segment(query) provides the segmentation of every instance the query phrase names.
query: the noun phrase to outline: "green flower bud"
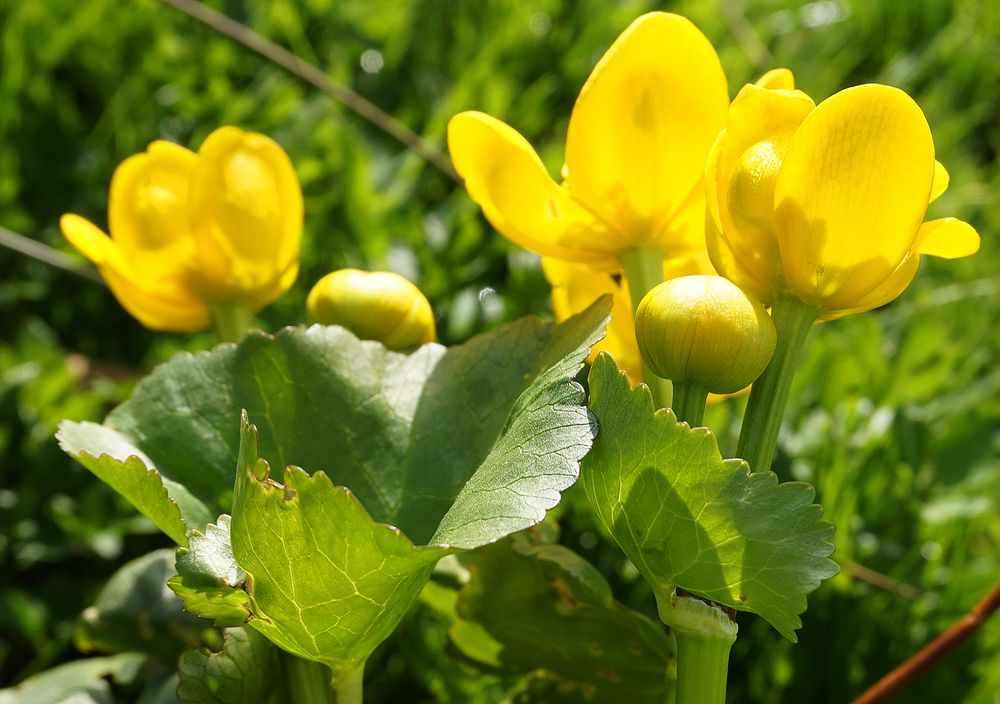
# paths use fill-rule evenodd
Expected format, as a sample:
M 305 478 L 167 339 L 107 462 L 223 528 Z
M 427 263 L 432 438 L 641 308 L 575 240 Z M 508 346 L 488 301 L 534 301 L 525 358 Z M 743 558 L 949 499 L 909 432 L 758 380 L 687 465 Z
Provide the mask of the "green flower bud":
M 773 323 L 764 306 L 728 280 L 718 276 L 686 276 L 667 281 L 652 289 L 642 300 L 637 310 L 635 324 L 638 345 L 644 361 L 655 374 L 676 382 L 692 382 L 713 393 L 726 394 L 741 390 L 758 378 L 768 364 L 775 348 L 776 334 Z
M 379 341 L 389 348 L 398 350 L 411 349 L 425 343 L 437 340 L 433 312 L 428 301 L 416 286 L 397 274 L 386 272 L 368 272 L 352 269 L 342 269 L 324 276 L 312 289 L 306 301 L 308 322 L 342 326 L 350 330 L 360 338 Z

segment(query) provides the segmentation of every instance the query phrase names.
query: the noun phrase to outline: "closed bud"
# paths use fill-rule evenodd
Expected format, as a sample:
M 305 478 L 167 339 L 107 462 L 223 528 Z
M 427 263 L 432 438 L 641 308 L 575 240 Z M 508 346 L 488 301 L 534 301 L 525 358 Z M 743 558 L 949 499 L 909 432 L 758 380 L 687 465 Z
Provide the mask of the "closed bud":
M 436 340 L 433 312 L 428 301 L 416 286 L 397 274 L 386 272 L 368 272 L 352 269 L 342 269 L 324 276 L 312 289 L 307 300 L 307 314 L 309 322 L 346 327 L 360 338 L 379 341 L 390 349 L 405 350 Z
M 717 395 L 733 393 L 751 384 L 765 369 L 774 351 L 776 336 L 774 325 L 763 305 L 726 279 L 715 276 L 686 276 L 667 281 L 652 289 L 641 301 L 636 314 L 636 336 L 643 359 L 655 374 L 676 382 L 692 382 Z

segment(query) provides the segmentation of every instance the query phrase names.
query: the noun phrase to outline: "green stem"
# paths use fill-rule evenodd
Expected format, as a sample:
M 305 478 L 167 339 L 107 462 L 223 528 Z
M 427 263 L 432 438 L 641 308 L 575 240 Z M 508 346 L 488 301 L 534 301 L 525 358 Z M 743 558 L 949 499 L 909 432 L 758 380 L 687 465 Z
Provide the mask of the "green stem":
M 629 249 L 622 253 L 621 259 L 631 298 L 633 321 L 639 304 L 648 291 L 663 282 L 663 253 L 659 248 L 652 246 L 640 246 Z M 670 407 L 672 402 L 672 383 L 658 376 L 643 362 L 643 371 L 644 381 L 650 389 L 655 403 L 658 408 Z
M 790 292 L 778 292 L 774 298 L 771 314 L 777 333 L 775 352 L 767 368 L 758 380 L 753 383 L 742 425 L 736 454 L 747 461 L 754 472 L 767 471 L 770 467 L 794 373 L 802 353 L 807 336 L 820 311 L 820 307 L 806 303 Z
M 343 671 L 338 675 L 334 677 L 332 682 L 335 694 L 335 698 L 336 704 L 361 704 L 363 700 L 363 675 L 365 662 L 361 662 L 358 666 L 350 670 Z
M 708 394 L 708 390 L 692 381 L 673 382 L 673 408 L 679 421 L 687 422 L 690 427 L 702 426 Z
M 285 668 L 289 691 L 290 701 L 303 704 L 342 704 L 340 699 L 333 699 L 333 693 L 330 682 L 330 669 L 321 663 L 307 660 L 288 653 L 284 653 Z M 360 702 L 360 698 L 355 701 Z
M 213 325 L 218 338 L 222 342 L 238 342 L 250 328 L 253 321 L 253 313 L 248 309 L 238 304 L 220 303 L 212 307 L 212 315 Z
M 677 664 L 676 704 L 725 704 L 729 654 L 737 635 L 737 623 L 718 605 L 707 603 L 695 597 L 681 594 L 674 590 L 664 599 L 657 598 L 658 609 L 661 620 L 670 627 L 675 637 Z

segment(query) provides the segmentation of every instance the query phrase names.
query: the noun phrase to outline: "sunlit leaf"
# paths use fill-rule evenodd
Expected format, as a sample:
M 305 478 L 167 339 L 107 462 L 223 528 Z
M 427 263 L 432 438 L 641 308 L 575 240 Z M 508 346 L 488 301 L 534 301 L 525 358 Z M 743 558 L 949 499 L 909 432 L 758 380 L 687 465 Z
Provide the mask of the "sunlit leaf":
M 792 642 L 806 606 L 805 595 L 837 572 L 837 565 L 831 560 L 833 525 L 821 518 L 822 508 L 813 503 L 813 487 L 799 481 L 779 484 L 773 472 L 750 473 L 743 460 L 723 460 L 711 431 L 677 423 L 671 410 L 655 411 L 646 386 L 632 387 L 608 355 L 600 355 L 590 374 L 590 404 L 602 430 L 583 466 L 582 481 L 595 512 L 652 587 L 658 600 L 669 599 L 673 585 L 731 608 L 758 613 Z

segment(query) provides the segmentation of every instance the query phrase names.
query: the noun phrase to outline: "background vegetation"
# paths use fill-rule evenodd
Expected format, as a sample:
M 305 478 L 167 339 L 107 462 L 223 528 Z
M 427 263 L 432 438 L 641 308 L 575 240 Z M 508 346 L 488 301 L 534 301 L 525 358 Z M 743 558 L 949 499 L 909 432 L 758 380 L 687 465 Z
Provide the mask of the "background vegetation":
M 1000 576 L 1000 299 L 998 289 L 1000 213 L 1000 4 L 986 0 L 889 0 L 609 2 L 598 0 L 222 0 L 211 4 L 320 67 L 441 147 L 447 118 L 461 109 L 481 109 L 512 123 L 538 147 L 552 173 L 558 172 L 571 104 L 596 60 L 632 18 L 655 7 L 686 14 L 708 35 L 720 53 L 733 92 L 771 66 L 793 67 L 800 86 L 818 100 L 848 85 L 876 81 L 905 88 L 925 110 L 952 184 L 930 215 L 956 215 L 977 226 L 984 244 L 978 256 L 953 262 L 929 261 L 903 298 L 877 313 L 826 323 L 815 330 L 779 449 L 776 472 L 815 483 L 828 516 L 835 521 L 842 574 L 812 595 L 798 646 L 784 641 L 759 618 L 742 617 L 730 675 L 733 702 L 844 702 L 966 612 Z M 272 135 L 291 154 L 307 199 L 302 275 L 294 291 L 260 315 L 266 330 L 303 321 L 305 292 L 323 273 L 346 265 L 398 271 L 418 283 L 433 303 L 443 341 L 454 342 L 530 312 L 548 313 L 548 290 L 536 259 L 496 236 L 460 187 L 375 127 L 272 64 L 156 0 L 0 0 L 0 225 L 69 252 L 56 227 L 60 213 L 76 212 L 105 225 L 107 189 L 114 166 L 158 137 L 195 147 L 218 125 L 233 124 Z M 112 492 L 59 451 L 52 436 L 59 419 L 101 419 L 144 372 L 177 350 L 207 348 L 212 337 L 151 334 L 130 318 L 100 284 L 0 248 L 0 687 L 72 658 L 88 643 L 77 618 L 118 566 L 168 542 Z M 996 619 L 934 671 L 903 702 L 1000 702 L 1000 622 Z M 370 693 L 404 691 L 392 701 L 464 700 L 426 671 L 435 663 L 417 656 L 419 615 L 369 666 Z M 561 516 L 564 542 L 603 568 L 622 602 L 651 613 L 651 595 L 618 551 L 599 537 L 579 493 L 571 492 Z M 730 444 L 739 402 L 714 410 L 708 419 Z

